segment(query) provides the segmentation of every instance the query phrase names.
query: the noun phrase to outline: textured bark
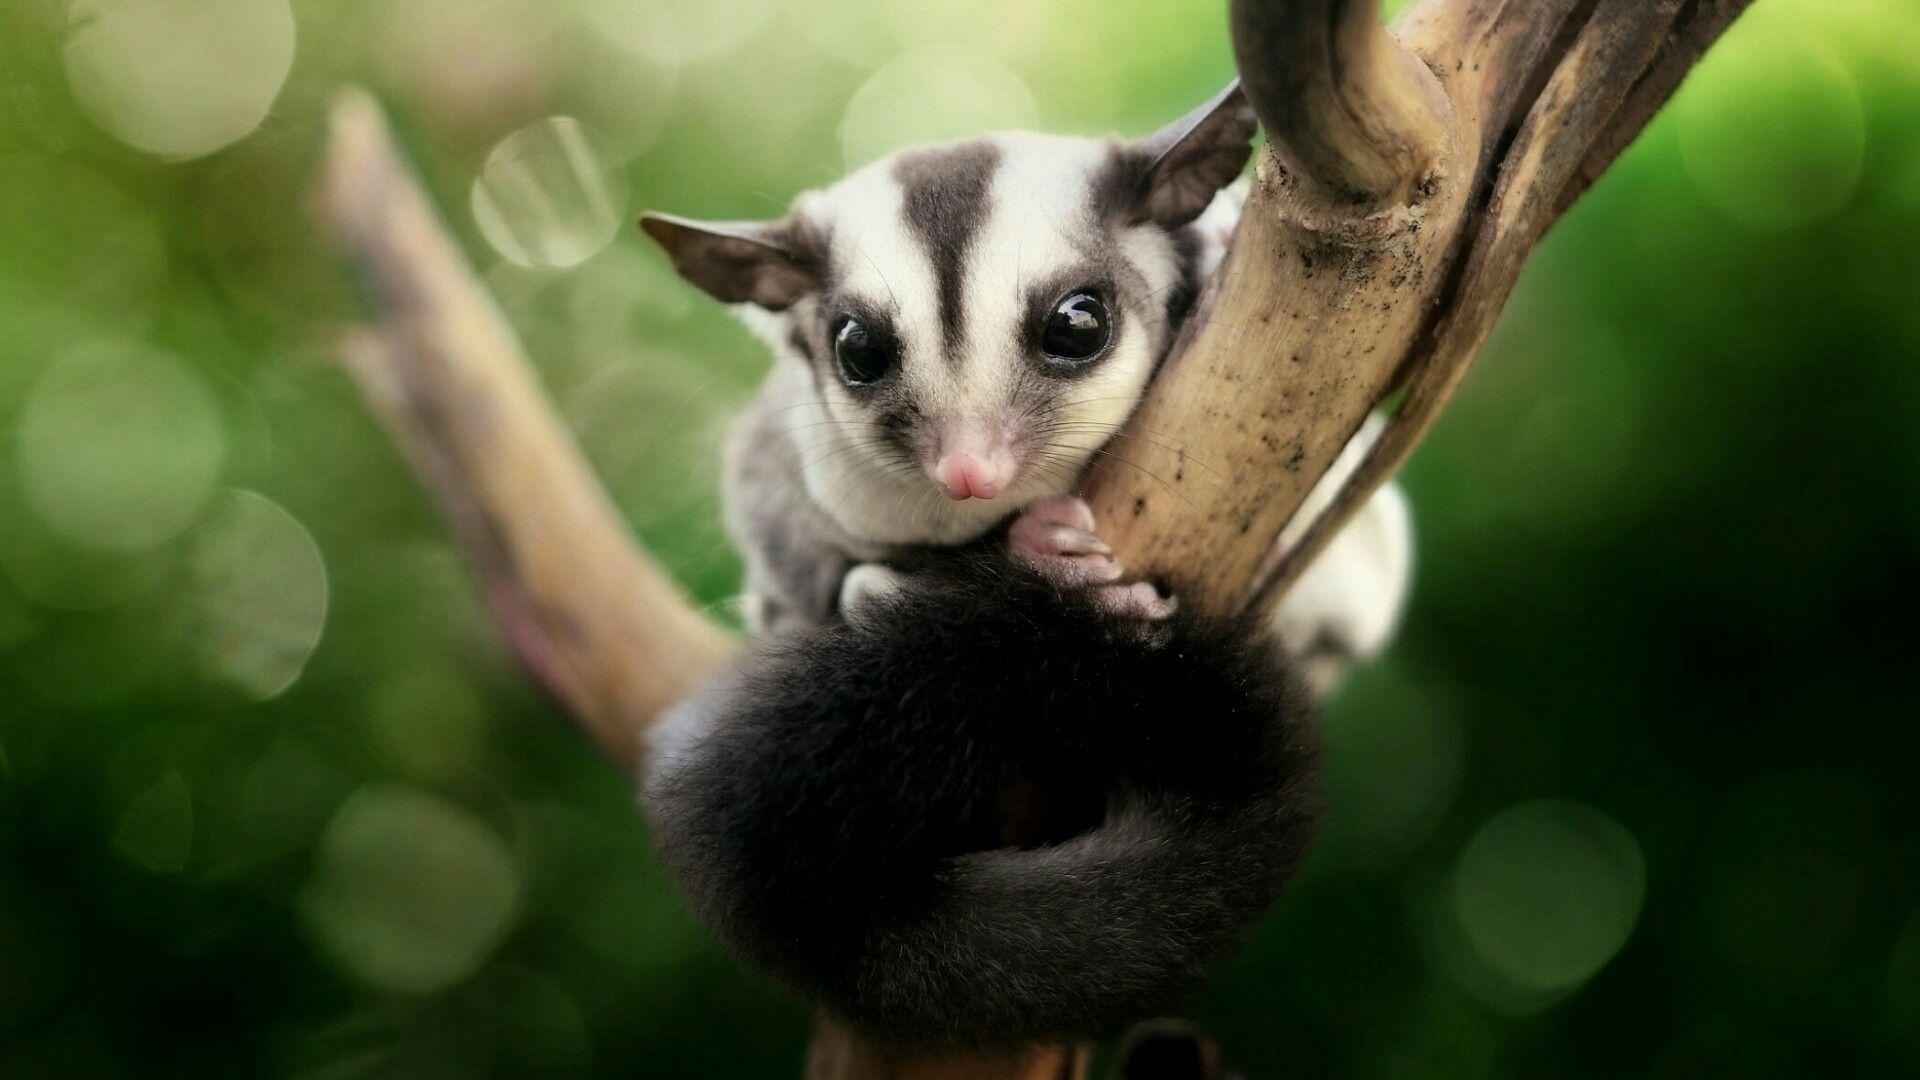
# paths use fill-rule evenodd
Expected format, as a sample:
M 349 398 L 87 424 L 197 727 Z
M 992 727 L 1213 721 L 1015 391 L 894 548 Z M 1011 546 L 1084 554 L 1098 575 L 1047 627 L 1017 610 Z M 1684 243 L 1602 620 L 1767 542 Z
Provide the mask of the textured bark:
M 1488 337 L 1532 250 L 1566 206 L 1565 192 L 1581 173 L 1598 139 L 1652 61 L 1681 6 L 1680 0 L 1599 0 L 1589 21 L 1572 34 L 1512 140 L 1486 179 L 1495 185 L 1489 204 L 1477 214 L 1470 247 L 1458 257 L 1465 263 L 1406 370 L 1405 396 L 1385 432 L 1321 521 L 1257 583 L 1256 603 L 1272 603 L 1366 496 L 1395 472 L 1440 415 Z
M 1424 0 L 1386 33 L 1372 0 L 1233 0 L 1236 60 L 1270 140 L 1238 237 L 1130 427 L 1145 437 L 1123 440 L 1084 483 L 1107 537 L 1130 567 L 1170 583 L 1186 602 L 1223 614 L 1273 602 L 1333 530 L 1405 459 L 1456 390 L 1539 239 L 1645 125 L 1747 0 Z M 728 653 L 728 636 L 695 610 L 632 539 L 542 394 L 512 333 L 446 234 L 369 99 L 350 95 L 336 110 L 321 199 L 322 217 L 369 288 L 372 322 L 351 336 L 347 359 L 369 402 L 440 502 L 478 574 L 503 635 L 532 672 L 614 761 L 633 766 L 645 728 Z M 1084 1046 L 1040 1046 L 1020 1055 L 913 1054 L 880 1045 L 823 1019 L 807 1065 L 813 1080 L 1084 1077 L 1090 1056 Z M 1281 530 L 1367 414 L 1402 389 L 1405 393 L 1384 435 L 1329 512 L 1290 551 L 1276 549 Z
M 1444 106 L 1431 73 L 1388 34 L 1379 17 L 1377 0 L 1275 0 L 1232 3 L 1230 19 L 1235 53 L 1247 95 L 1277 155 L 1292 174 L 1313 185 L 1316 199 L 1351 206 L 1374 206 L 1405 201 L 1445 147 Z
M 1573 198 L 1626 147 L 1709 44 L 1745 5 L 1744 0 L 1426 0 L 1404 14 L 1393 35 L 1432 75 L 1441 102 L 1426 116 L 1402 109 L 1403 124 L 1431 123 L 1438 135 L 1398 139 L 1437 147 L 1396 203 L 1331 199 L 1340 179 L 1300 174 L 1321 156 L 1285 145 L 1290 129 L 1273 130 L 1236 242 L 1132 424 L 1153 437 L 1123 440 L 1124 457 L 1103 457 L 1084 485 L 1110 541 L 1127 565 L 1170 584 L 1186 601 L 1218 613 L 1271 605 L 1337 528 L 1404 460 L 1450 398 L 1512 289 L 1528 254 Z M 1330 510 L 1290 549 L 1277 547 L 1280 532 L 1367 414 L 1404 389 L 1386 433 Z M 1250 93 L 1318 83 L 1384 67 L 1375 42 L 1361 58 L 1331 54 L 1331 73 L 1320 79 L 1259 77 L 1260 56 L 1244 40 L 1235 47 Z M 1302 7 L 1277 0 L 1235 0 L 1235 26 L 1278 25 L 1274 14 Z M 1311 107 L 1311 101 L 1378 99 L 1361 93 L 1259 105 L 1263 116 Z M 1321 20 L 1297 20 L 1309 32 L 1337 26 L 1348 5 L 1324 0 Z M 1299 62 L 1312 48 L 1275 48 L 1270 62 Z M 1334 40 L 1369 40 L 1348 30 Z
M 440 504 L 474 569 L 500 633 L 528 669 L 606 754 L 625 769 L 636 765 L 643 726 L 684 695 L 731 647 L 726 633 L 694 607 L 632 537 L 538 384 L 512 331 L 472 271 L 395 147 L 385 121 L 370 98 L 353 93 L 336 106 L 319 201 L 324 221 L 367 287 L 376 321 L 350 334 L 345 359 L 370 405 Z

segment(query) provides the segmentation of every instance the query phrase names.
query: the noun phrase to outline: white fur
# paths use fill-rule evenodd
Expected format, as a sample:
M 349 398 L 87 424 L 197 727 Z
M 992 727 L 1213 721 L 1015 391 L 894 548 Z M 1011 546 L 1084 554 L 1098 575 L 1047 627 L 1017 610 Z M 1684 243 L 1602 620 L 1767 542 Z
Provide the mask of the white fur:
M 1410 506 L 1400 488 L 1391 482 L 1378 490 L 1305 570 L 1274 611 L 1270 624 L 1288 652 L 1305 658 L 1306 675 L 1317 691 L 1326 694 L 1354 662 L 1375 658 L 1392 639 L 1411 589 L 1414 543 Z M 1372 415 L 1313 489 L 1280 539 L 1281 550 L 1290 550 L 1324 512 L 1384 429 L 1384 419 Z
M 895 157 L 879 160 L 799 204 L 798 212 L 832 224 L 832 240 L 845 291 L 891 307 L 909 349 L 901 373 L 930 422 L 996 425 L 1008 419 L 1011 390 L 1023 365 L 1020 324 L 1028 315 L 1024 284 L 1056 275 L 1075 263 L 1077 238 L 1070 230 L 1083 226 L 1088 179 L 1110 150 L 1104 141 L 1011 132 L 993 137 L 1002 154 L 987 201 L 987 214 L 972 239 L 963 280 L 964 357 L 948 358 L 939 319 L 937 277 L 927 251 L 902 225 L 902 189 L 894 177 Z M 1018 508 L 1065 491 L 1137 404 L 1163 342 L 1150 339 L 1148 326 L 1122 312 L 1115 350 L 1094 372 L 1066 390 L 1065 426 L 1041 468 L 1028 468 L 998 500 L 948 501 L 929 477 L 902 470 L 896 453 L 879 445 L 849 450 L 848 437 L 858 439 L 869 419 L 845 388 L 829 380 L 822 399 L 793 410 L 805 484 L 817 504 L 848 534 L 876 544 L 956 544 L 978 536 Z M 1124 252 L 1146 277 L 1151 296 L 1173 286 L 1179 268 L 1169 240 L 1156 229 L 1142 227 L 1121 238 Z M 786 341 L 787 318 L 745 308 L 740 312 L 785 363 L 805 366 Z
M 906 583 L 902 574 L 880 563 L 861 563 L 849 570 L 843 579 L 838 600 L 838 607 L 842 616 L 850 621 L 858 621 L 872 603 L 897 595 Z
M 901 371 L 916 401 L 932 422 L 999 423 L 1010 410 L 1010 394 L 1023 364 L 1020 324 L 1027 314 L 1024 284 L 1052 277 L 1073 265 L 1090 172 L 1107 152 L 1106 143 L 1015 132 L 993 137 L 1002 154 L 979 230 L 972 238 L 963 285 L 964 357 L 948 358 L 939 316 L 937 275 L 925 247 L 905 229 L 894 158 L 883 159 L 796 203 L 796 214 L 830 226 L 843 289 L 893 311 L 909 350 Z M 922 471 L 908 468 L 878 439 L 865 440 L 869 417 L 838 380 L 824 379 L 821 391 L 788 340 L 789 319 L 813 315 L 807 307 L 776 315 L 745 305 L 735 310 L 776 352 L 776 376 L 792 387 L 791 421 L 783 423 L 796 442 L 808 495 L 847 535 L 874 546 L 863 558 L 879 558 L 885 544 L 953 545 L 972 539 L 1027 504 L 1068 491 L 1086 464 L 1132 414 L 1165 341 L 1152 340 L 1146 321 L 1123 312 L 1114 353 L 1087 377 L 1066 390 L 1065 414 L 1072 430 L 1056 439 L 1047 469 L 1030 469 L 998 500 L 949 501 Z M 1338 680 L 1352 660 L 1371 658 L 1391 639 L 1410 588 L 1413 538 L 1408 502 L 1396 486 L 1383 486 L 1309 567 L 1272 616 L 1272 626 L 1288 651 L 1307 657 L 1308 677 L 1323 692 Z M 1279 543 L 1290 548 L 1326 507 L 1382 428 L 1378 417 L 1370 420 L 1312 492 Z M 1165 233 L 1141 226 L 1121 238 L 1123 253 L 1145 276 L 1152 297 L 1175 285 L 1179 262 Z M 1240 216 L 1248 188 L 1244 180 L 1224 190 L 1196 223 L 1207 239 L 1199 269 L 1202 281 L 1213 273 Z M 888 571 L 862 565 L 849 574 L 841 594 L 842 610 L 851 612 L 897 585 Z

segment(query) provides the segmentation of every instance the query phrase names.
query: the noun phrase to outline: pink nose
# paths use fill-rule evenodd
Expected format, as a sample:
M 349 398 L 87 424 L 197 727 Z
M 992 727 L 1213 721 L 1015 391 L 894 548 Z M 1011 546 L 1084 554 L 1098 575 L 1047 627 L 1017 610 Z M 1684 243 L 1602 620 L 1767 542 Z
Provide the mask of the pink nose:
M 1005 461 L 987 461 L 965 452 L 957 452 L 943 456 L 933 469 L 933 478 L 951 499 L 958 501 L 973 498 L 990 500 L 1002 493 L 1007 487 L 1011 469 Z

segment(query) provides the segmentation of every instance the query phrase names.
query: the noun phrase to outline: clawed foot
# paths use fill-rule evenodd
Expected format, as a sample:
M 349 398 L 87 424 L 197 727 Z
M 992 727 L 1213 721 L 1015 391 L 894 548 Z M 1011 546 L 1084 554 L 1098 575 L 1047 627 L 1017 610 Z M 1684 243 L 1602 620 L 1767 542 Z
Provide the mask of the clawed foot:
M 1146 622 L 1162 622 L 1174 613 L 1178 605 L 1174 597 L 1162 596 L 1153 585 L 1145 581 L 1121 584 L 1125 569 L 1095 531 L 1095 522 L 1091 509 L 1082 499 L 1061 495 L 1029 506 L 1009 529 L 1008 541 L 1013 554 L 1065 587 L 1090 587 L 1096 600 L 1113 613 Z
M 1123 571 L 1110 549 L 1093 530 L 1095 524 L 1092 512 L 1085 502 L 1077 498 L 1063 496 L 1046 500 L 1028 507 L 1009 529 L 1008 542 L 1014 554 L 1062 584 L 1071 585 L 1107 585 L 1119 581 Z

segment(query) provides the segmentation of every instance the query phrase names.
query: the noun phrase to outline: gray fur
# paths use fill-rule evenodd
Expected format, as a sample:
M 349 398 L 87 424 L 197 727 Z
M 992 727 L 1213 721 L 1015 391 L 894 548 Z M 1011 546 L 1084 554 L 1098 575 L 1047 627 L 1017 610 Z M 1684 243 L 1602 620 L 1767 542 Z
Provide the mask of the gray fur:
M 876 166 L 897 190 L 897 226 L 926 268 L 934 323 L 915 322 L 911 267 L 877 263 L 854 228 L 838 228 L 832 197 L 803 197 L 782 229 L 791 232 L 801 223 L 822 247 L 806 261 L 817 268 L 818 289 L 784 308 L 763 332 L 779 349 L 775 368 L 728 440 L 725 498 L 731 534 L 748 559 L 746 591 L 763 614 L 757 627 L 774 632 L 821 624 L 835 615 L 833 580 L 859 562 L 899 562 L 926 548 L 948 546 L 983 535 L 1021 504 L 1071 489 L 1081 469 L 1132 408 L 1120 395 L 1139 393 L 1176 335 L 1205 277 L 1217 263 L 1244 195 L 1238 188 L 1216 193 L 1207 220 L 1162 226 L 1146 212 L 1155 189 L 1181 179 L 1153 172 L 1184 139 L 1203 138 L 1216 148 L 1241 129 L 1197 114 L 1181 120 L 1178 131 L 1141 141 L 983 139 L 906 151 Z M 959 406 L 1004 416 L 1016 452 L 1031 459 L 1028 487 L 997 504 L 950 507 L 920 473 L 933 450 L 937 421 Z M 1116 325 L 1114 359 L 1072 368 L 1048 363 L 1038 350 L 1038 329 L 1061 296 L 1088 287 L 1107 297 Z M 838 316 L 849 312 L 901 352 L 904 376 L 854 388 L 839 383 L 830 338 Z M 1008 253 L 978 251 L 990 215 L 1002 230 L 1012 223 L 1059 223 L 1064 240 L 1040 274 L 981 261 Z M 968 328 L 967 292 L 996 286 L 1014 296 L 1006 322 Z M 1064 201 L 1028 203 L 1009 173 L 1024 169 L 1033 175 L 1081 177 Z M 994 398 L 977 401 L 977 366 L 1008 350 L 1020 359 L 994 379 Z M 925 387 L 971 379 L 975 388 L 930 398 Z M 1088 416 L 1070 407 L 1080 398 L 1103 402 L 1107 411 Z M 1046 253 L 1022 241 L 1013 251 L 1030 259 Z M 875 530 L 869 502 L 888 530 Z M 1193 156 L 1216 163 L 1232 153 Z
M 795 397 L 811 390 L 789 384 L 801 380 L 789 372 L 764 384 L 755 402 L 733 426 L 727 442 L 722 483 L 722 503 L 726 527 L 746 563 L 745 593 L 752 599 L 750 629 L 775 635 L 822 624 L 836 613 L 836 597 L 845 572 L 858 562 L 880 561 L 900 553 L 892 548 L 864 543 L 845 533 L 808 493 L 802 474 L 802 459 L 787 430 Z

